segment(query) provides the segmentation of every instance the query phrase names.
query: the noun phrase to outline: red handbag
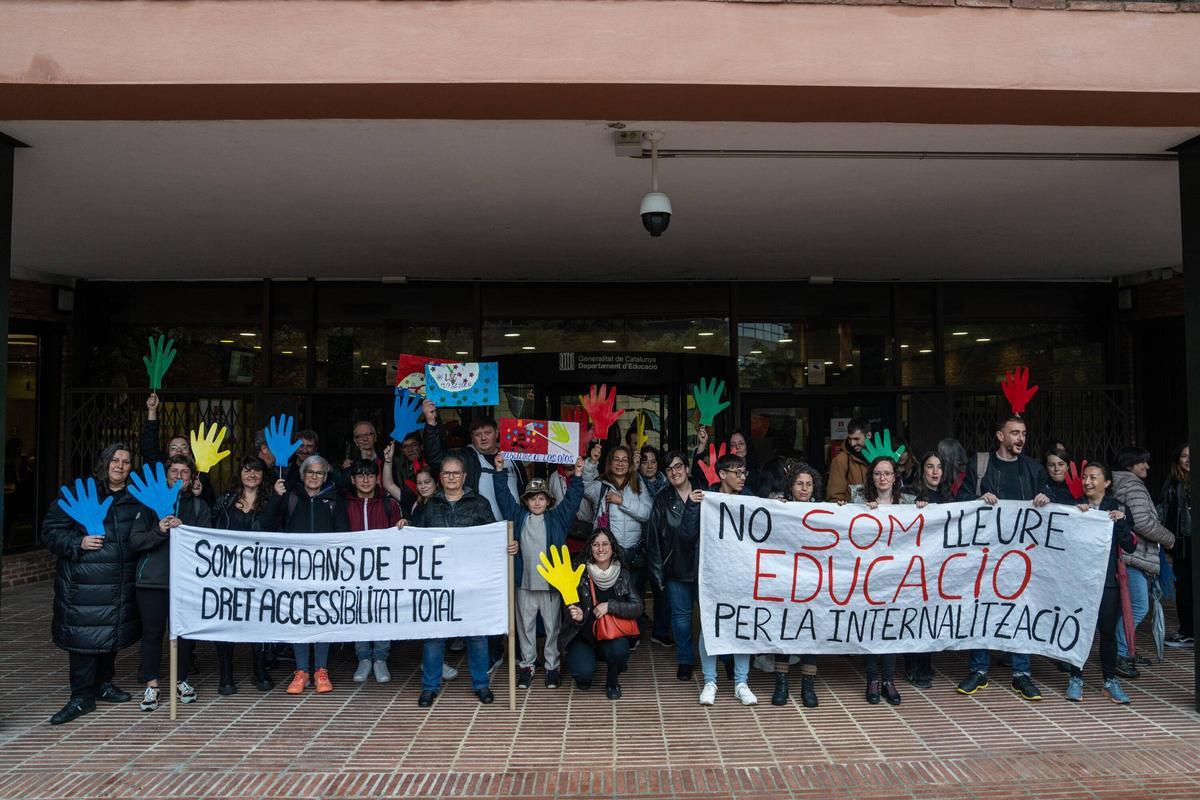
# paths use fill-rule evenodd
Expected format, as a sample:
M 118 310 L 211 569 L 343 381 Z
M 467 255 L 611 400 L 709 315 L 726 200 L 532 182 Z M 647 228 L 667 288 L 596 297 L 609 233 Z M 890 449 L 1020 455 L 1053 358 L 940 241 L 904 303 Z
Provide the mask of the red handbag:
M 596 619 L 593 628 L 593 635 L 597 641 L 607 641 L 627 637 L 640 635 L 640 631 L 636 620 L 617 617 L 609 613 Z M 594 581 L 589 577 L 589 585 L 594 609 L 597 604 Z

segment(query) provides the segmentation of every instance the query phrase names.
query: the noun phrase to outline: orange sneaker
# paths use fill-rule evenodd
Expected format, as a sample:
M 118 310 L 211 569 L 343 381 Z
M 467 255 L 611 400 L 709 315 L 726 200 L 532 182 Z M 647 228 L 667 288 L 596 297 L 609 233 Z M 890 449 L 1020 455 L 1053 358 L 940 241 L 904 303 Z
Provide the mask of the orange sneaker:
M 326 669 L 317 669 L 314 674 L 316 693 L 326 693 L 334 691 Z
M 294 674 L 293 678 L 286 691 L 289 694 L 298 695 L 303 693 L 309 682 L 309 673 L 297 670 Z

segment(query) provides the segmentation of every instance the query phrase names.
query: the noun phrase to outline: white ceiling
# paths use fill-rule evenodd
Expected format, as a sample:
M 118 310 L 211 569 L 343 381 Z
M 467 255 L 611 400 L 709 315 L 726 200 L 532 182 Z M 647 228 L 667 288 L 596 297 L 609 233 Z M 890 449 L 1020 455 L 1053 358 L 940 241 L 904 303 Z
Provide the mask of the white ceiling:
M 611 131 L 603 121 L 244 121 L 240 122 L 0 122 L 0 130 L 33 146 L 17 153 L 14 205 L 14 268 L 92 278 L 371 277 L 524 279 L 691 278 L 797 279 L 820 274 L 842 279 L 1094 279 L 1177 265 L 1181 262 L 1177 167 L 1170 162 L 817 159 L 681 159 L 663 161 L 661 185 L 675 207 L 670 229 L 658 240 L 645 234 L 637 214 L 640 197 L 649 187 L 649 162 L 615 157 Z M 627 121 L 630 129 L 662 129 L 666 148 L 1157 153 L 1199 134 L 1200 130 L 855 124 L 655 123 Z

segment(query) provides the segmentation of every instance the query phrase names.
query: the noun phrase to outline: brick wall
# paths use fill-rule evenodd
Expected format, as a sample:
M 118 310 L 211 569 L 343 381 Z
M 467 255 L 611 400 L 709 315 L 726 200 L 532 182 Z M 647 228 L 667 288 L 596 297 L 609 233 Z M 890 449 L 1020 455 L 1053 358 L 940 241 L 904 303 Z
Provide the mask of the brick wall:
M 46 580 L 53 576 L 57 558 L 46 550 L 37 550 L 24 553 L 4 555 L 3 560 L 2 572 L 0 572 L 0 592 L 19 586 Z

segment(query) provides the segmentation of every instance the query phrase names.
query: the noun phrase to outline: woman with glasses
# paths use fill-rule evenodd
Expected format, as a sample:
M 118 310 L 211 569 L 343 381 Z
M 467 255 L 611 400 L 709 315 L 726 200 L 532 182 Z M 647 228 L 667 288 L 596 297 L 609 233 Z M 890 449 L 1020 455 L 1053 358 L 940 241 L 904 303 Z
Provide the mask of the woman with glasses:
M 897 462 L 892 457 L 885 456 L 874 459 L 869 466 L 868 479 L 864 492 L 865 503 L 873 510 L 881 506 L 896 505 L 909 501 L 900 491 Z M 869 704 L 879 704 L 882 695 L 888 704 L 895 706 L 901 704 L 901 697 L 894 683 L 896 653 L 874 654 L 863 656 L 867 682 L 866 699 Z
M 143 424 L 141 444 L 141 463 L 161 463 L 165 466 L 168 458 L 175 456 L 183 456 L 195 460 L 190 447 L 189 437 L 181 433 L 174 434 L 167 442 L 165 454 L 159 445 L 159 428 L 158 415 L 160 400 L 157 394 L 152 392 L 146 401 L 147 417 Z M 199 497 L 211 507 L 216 498 L 215 490 L 207 473 L 195 473 L 186 490 Z
M 330 481 L 332 471 L 329 463 L 319 455 L 311 455 L 300 464 L 301 486 L 299 490 L 289 489 L 284 479 L 275 481 L 275 492 L 269 503 L 265 516 L 270 522 L 268 529 L 293 533 L 344 532 L 350 530 L 345 499 Z M 310 683 L 310 664 L 314 669 L 312 679 L 318 694 L 333 691 L 327 670 L 329 642 L 293 644 L 296 666 L 293 678 L 287 689 L 288 694 L 301 695 Z M 310 662 L 310 647 L 314 655 Z
M 231 490 L 221 495 L 212 509 L 213 527 L 217 529 L 252 532 L 265 531 L 264 522 L 271 492 L 264 484 L 267 472 L 267 464 L 255 456 L 247 456 L 242 459 Z M 216 643 L 220 678 L 218 693 L 225 695 L 236 693 L 236 684 L 233 679 L 233 665 L 234 645 L 230 643 Z M 256 688 L 261 691 L 269 691 L 275 686 L 266 664 L 267 646 L 263 644 L 251 644 L 252 679 Z

